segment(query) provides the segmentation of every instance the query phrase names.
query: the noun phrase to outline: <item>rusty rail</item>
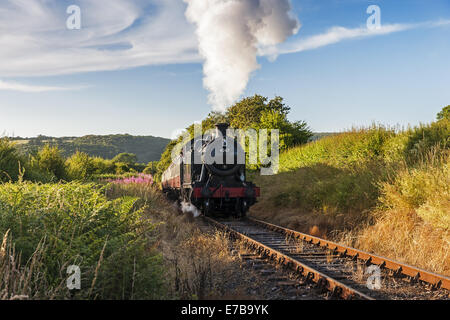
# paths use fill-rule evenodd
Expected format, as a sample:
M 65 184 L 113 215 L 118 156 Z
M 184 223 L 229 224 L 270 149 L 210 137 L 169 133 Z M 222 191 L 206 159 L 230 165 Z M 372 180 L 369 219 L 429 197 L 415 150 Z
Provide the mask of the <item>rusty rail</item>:
M 373 298 L 331 277 L 326 275 L 319 271 L 303 263 L 284 254 L 279 251 L 265 245 L 211 218 L 205 217 L 203 218 L 218 228 L 228 232 L 237 239 L 245 241 L 247 245 L 256 251 L 260 254 L 267 256 L 303 275 L 306 278 L 316 283 L 322 287 L 333 293 L 333 295 L 339 296 L 345 299 L 355 299 L 374 300 Z M 262 222 L 257 222 L 260 226 Z
M 282 233 L 288 236 L 317 245 L 341 254 L 354 259 L 362 260 L 367 263 L 378 265 L 380 267 L 394 271 L 397 275 L 400 274 L 410 277 L 413 281 L 422 281 L 431 284 L 435 288 L 442 288 L 450 290 L 450 278 L 445 276 L 434 273 L 412 266 L 373 254 L 349 247 L 330 241 L 289 229 L 252 218 L 248 218 L 248 220 L 270 230 Z

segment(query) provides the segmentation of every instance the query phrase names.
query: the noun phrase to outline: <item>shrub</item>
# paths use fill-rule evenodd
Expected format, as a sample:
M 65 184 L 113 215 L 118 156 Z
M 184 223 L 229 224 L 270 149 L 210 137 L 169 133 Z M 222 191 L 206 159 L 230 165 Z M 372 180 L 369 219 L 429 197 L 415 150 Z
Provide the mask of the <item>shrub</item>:
M 149 174 L 153 175 L 156 174 L 157 170 L 158 162 L 156 161 L 152 161 L 154 162 L 149 162 L 143 171 L 144 174 Z
M 66 161 L 67 171 L 68 175 L 71 180 L 85 180 L 89 178 L 94 174 L 95 170 L 94 163 L 93 159 L 87 154 L 82 152 L 77 152 Z
M 444 150 L 450 148 L 450 120 L 444 118 L 443 120 L 432 123 L 428 125 L 421 125 L 413 129 L 411 129 L 407 132 L 408 138 L 405 157 L 410 163 L 415 162 L 428 152 L 433 147 L 437 146 Z
M 115 163 L 124 163 L 128 165 L 134 165 L 137 161 L 137 157 L 135 154 L 129 153 L 121 153 L 114 157 L 112 161 Z
M 21 158 L 18 154 L 14 144 L 9 141 L 5 138 L 1 138 L 0 141 L 0 181 L 16 181 L 20 173 L 20 168 L 23 164 L 23 160 Z
M 119 175 L 126 173 L 131 171 L 130 167 L 125 163 L 117 162 L 115 164 L 115 173 Z
M 94 174 L 98 175 L 105 174 L 114 174 L 116 171 L 116 166 L 112 160 L 106 160 L 102 158 L 98 157 L 94 157 L 93 159 L 92 157 L 92 162 Z
M 30 157 L 30 165 L 32 169 L 40 171 L 47 174 L 48 176 L 52 176 L 55 180 L 61 180 L 66 178 L 65 161 L 60 152 L 58 147 L 53 147 L 46 145 L 37 152 L 35 156 Z
M 450 104 L 442 109 L 442 111 L 437 114 L 437 120 L 441 120 L 445 119 L 450 120 Z

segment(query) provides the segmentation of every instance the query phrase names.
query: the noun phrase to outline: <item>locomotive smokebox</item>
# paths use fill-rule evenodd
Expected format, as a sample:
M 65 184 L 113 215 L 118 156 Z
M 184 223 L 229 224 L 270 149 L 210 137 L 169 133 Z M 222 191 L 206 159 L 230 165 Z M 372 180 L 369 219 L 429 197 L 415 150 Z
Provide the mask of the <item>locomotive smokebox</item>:
M 216 126 L 216 135 L 217 137 L 221 135 L 222 137 L 226 137 L 226 132 L 229 127 L 229 124 L 227 123 L 218 123 L 214 126 Z

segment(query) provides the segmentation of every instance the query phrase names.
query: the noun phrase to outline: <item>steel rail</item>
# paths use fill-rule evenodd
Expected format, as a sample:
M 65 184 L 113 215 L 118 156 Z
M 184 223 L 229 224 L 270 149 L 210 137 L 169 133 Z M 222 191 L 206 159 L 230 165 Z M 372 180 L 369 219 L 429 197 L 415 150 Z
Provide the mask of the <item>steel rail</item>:
M 207 221 L 218 228 L 230 233 L 230 234 L 236 238 L 244 241 L 250 247 L 255 250 L 260 254 L 267 256 L 281 264 L 285 265 L 300 274 L 336 295 L 346 299 L 350 299 L 357 298 L 367 300 L 373 300 L 375 299 L 331 277 L 326 275 L 319 271 L 295 259 L 284 254 L 279 251 L 249 237 L 209 217 L 203 217 Z
M 383 257 L 363 251 L 310 235 L 279 226 L 266 222 L 252 218 L 248 218 L 248 220 L 271 231 L 279 232 L 297 239 L 317 245 L 351 258 L 361 260 L 368 264 L 374 264 L 386 269 L 393 270 L 397 276 L 401 274 L 409 277 L 414 281 L 422 281 L 431 284 L 435 289 L 442 288 L 450 290 L 450 278 L 409 265 L 402 263 Z

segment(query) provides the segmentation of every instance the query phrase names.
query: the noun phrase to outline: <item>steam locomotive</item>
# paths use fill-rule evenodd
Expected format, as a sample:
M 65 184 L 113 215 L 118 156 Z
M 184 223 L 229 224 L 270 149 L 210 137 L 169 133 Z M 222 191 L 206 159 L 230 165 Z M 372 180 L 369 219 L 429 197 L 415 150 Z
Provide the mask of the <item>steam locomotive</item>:
M 245 152 L 236 137 L 227 137 L 227 131 L 229 124 L 219 122 L 216 126 L 215 134 L 205 137 L 195 138 L 184 145 L 179 155 L 162 175 L 162 189 L 170 198 L 194 205 L 198 209 L 206 216 L 219 215 L 245 217 L 249 209 L 256 201 L 260 194 L 260 188 L 256 187 L 253 183 L 246 180 Z

